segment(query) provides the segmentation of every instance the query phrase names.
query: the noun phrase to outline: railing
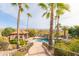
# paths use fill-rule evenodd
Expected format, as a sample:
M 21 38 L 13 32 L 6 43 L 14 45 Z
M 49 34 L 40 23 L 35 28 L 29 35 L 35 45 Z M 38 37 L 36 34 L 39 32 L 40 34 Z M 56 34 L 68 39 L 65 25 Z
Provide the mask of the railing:
M 64 50 L 60 48 L 52 47 L 52 51 L 50 52 L 53 57 L 53 55 L 58 56 L 79 56 L 79 53 L 74 52 L 72 51 Z M 48 47 L 48 44 L 47 43 L 43 43 L 43 44 L 49 51 Z M 54 54 L 53 52 L 54 50 Z M 53 54 L 52 55 L 52 53 L 53 53 Z
M 27 54 L 29 49 L 33 44 L 34 43 L 29 43 L 31 44 L 28 44 L 25 46 L 18 49 L 16 49 L 9 51 L 0 51 L 0 55 L 3 56 L 15 56 L 15 53 L 18 51 L 25 51 Z

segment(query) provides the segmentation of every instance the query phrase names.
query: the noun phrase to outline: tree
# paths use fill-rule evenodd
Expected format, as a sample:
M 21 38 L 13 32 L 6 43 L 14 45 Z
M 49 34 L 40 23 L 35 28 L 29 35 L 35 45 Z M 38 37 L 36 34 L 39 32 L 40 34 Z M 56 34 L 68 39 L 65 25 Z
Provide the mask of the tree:
M 69 11 L 69 5 L 67 4 L 61 3 L 57 3 L 56 6 L 57 7 L 56 14 L 57 18 L 56 16 L 57 20 L 57 40 L 59 36 L 59 25 L 60 23 L 59 22 L 60 16 L 64 14 L 66 12 L 64 11 Z
M 74 27 L 70 27 L 68 30 L 68 32 L 70 36 L 75 37 L 76 36 L 76 32 Z
M 32 37 L 36 35 L 37 33 L 37 31 L 33 29 L 28 30 L 29 32 L 29 36 Z
M 1 33 L 2 36 L 9 36 L 13 31 L 14 33 L 15 29 L 8 27 L 9 28 L 5 28 Z
M 77 38 L 79 37 L 79 26 L 72 26 L 74 27 L 70 27 L 68 30 L 69 35 L 70 33 L 70 36 Z
M 62 28 L 64 32 L 64 38 L 66 39 L 68 36 L 68 27 L 64 26 Z
M 54 17 L 53 19 L 54 15 L 54 3 L 47 4 L 41 3 L 39 3 L 39 6 L 45 10 L 44 14 L 42 15 L 45 16 L 47 17 L 45 18 L 49 18 L 50 16 L 50 24 L 49 37 L 49 49 L 50 49 L 53 47 L 51 46 L 55 44 L 52 43 L 52 39 L 54 39 L 53 36 L 53 21 Z
M 25 8 L 29 9 L 28 8 L 30 7 L 26 4 L 19 3 L 15 4 L 17 3 L 13 3 L 13 5 L 17 5 L 19 9 L 18 8 L 18 12 L 17 23 L 17 50 L 19 47 L 19 43 L 18 45 L 19 41 L 19 31 L 20 19 L 20 15 L 23 10 L 24 10 L 22 6 L 22 5 L 26 7 Z
M 27 32 L 28 30 L 28 26 L 29 18 L 33 16 L 29 13 L 27 13 L 28 18 L 27 23 Z

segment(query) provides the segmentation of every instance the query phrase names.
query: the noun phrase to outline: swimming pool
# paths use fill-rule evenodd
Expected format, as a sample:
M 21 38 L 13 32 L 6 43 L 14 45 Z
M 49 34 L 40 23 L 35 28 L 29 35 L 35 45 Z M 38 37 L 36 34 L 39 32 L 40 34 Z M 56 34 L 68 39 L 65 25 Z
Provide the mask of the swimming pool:
M 33 39 L 33 42 L 48 42 L 48 38 L 40 38 L 36 39 L 37 38 Z

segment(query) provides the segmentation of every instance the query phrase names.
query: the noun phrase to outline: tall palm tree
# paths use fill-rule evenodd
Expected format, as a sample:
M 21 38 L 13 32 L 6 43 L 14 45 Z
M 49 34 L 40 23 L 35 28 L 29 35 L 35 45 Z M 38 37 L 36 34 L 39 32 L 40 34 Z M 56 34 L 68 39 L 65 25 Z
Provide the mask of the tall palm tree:
M 33 16 L 29 13 L 27 13 L 28 18 L 27 23 L 27 31 L 28 33 L 28 28 L 29 18 Z M 28 36 L 27 35 L 27 37 L 28 37 Z
M 48 3 L 50 4 L 39 3 L 39 7 L 40 5 L 42 9 L 43 8 L 45 11 L 43 14 L 43 16 L 47 17 L 45 18 L 50 18 L 50 29 L 49 33 L 50 31 L 49 36 L 49 45 L 50 49 L 53 43 L 53 47 L 54 46 L 54 42 L 52 43 L 52 40 L 54 40 L 53 35 L 54 35 L 53 32 L 53 26 L 54 14 L 54 9 L 58 8 L 57 9 L 56 14 L 58 15 L 56 16 L 58 20 L 57 21 L 57 30 L 59 34 L 59 21 L 60 15 L 61 15 L 66 11 L 64 10 L 69 10 L 69 8 L 68 4 L 60 3 Z
M 54 3 L 47 4 L 41 3 L 39 3 L 39 6 L 45 10 L 44 14 L 42 15 L 45 16 L 47 17 L 45 18 L 49 18 L 50 16 L 50 25 L 49 36 L 49 40 L 48 38 L 49 42 L 49 49 L 51 49 L 53 44 L 52 40 L 54 39 L 53 36 L 53 23 L 54 11 Z
M 26 9 L 27 8 L 28 10 L 29 6 L 27 4 L 17 3 L 12 3 L 12 5 L 14 5 L 18 6 L 19 10 L 18 8 L 18 12 L 17 23 L 17 50 L 19 47 L 19 31 L 20 19 L 21 12 L 23 12 L 23 10 L 24 10 L 22 6 L 24 5 Z
M 29 18 L 33 16 L 29 13 L 27 13 L 28 18 L 27 23 L 27 30 L 28 32 L 28 28 Z
M 62 3 L 58 3 L 56 4 L 57 10 L 56 10 L 57 22 L 57 30 L 56 35 L 57 33 L 57 40 L 59 36 L 59 25 L 60 23 L 59 22 L 60 16 L 64 14 L 66 12 L 64 11 L 69 11 L 69 5 L 67 4 Z

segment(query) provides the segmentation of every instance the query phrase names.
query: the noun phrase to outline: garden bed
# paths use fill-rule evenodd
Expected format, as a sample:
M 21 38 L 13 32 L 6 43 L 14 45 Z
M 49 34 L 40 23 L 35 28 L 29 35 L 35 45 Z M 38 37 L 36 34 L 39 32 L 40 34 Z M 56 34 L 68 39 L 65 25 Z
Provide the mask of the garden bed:
M 12 54 L 12 56 L 23 56 L 27 54 L 28 52 L 28 51 L 33 44 L 34 43 L 32 43 L 28 44 L 28 45 L 18 49 L 15 53 Z

